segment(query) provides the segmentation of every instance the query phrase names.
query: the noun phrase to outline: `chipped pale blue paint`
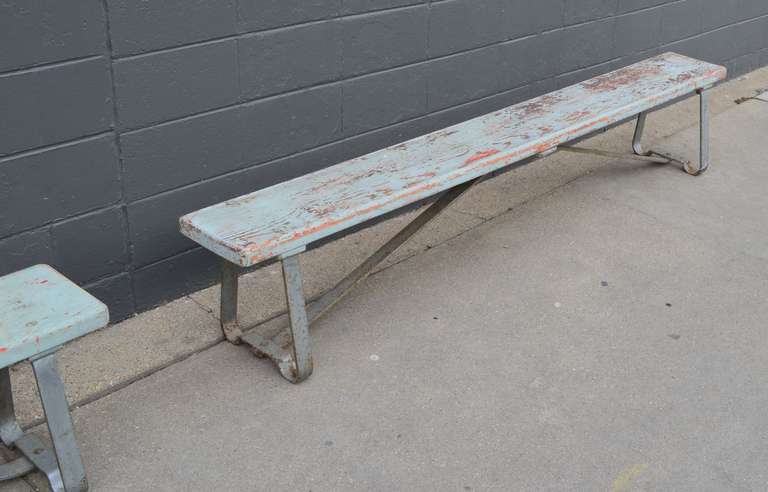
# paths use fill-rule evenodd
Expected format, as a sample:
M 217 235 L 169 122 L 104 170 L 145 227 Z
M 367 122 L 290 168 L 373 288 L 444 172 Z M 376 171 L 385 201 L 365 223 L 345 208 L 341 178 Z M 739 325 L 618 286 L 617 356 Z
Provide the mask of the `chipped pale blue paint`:
M 62 345 L 67 342 L 107 325 L 109 318 L 107 307 L 102 303 L 47 265 L 37 265 L 0 278 L 0 368 L 5 367 L 38 354 Z
M 672 53 L 666 53 L 633 65 L 460 124 L 189 214 L 179 219 L 182 233 L 222 257 L 241 266 L 249 266 L 305 246 L 320 239 L 532 156 L 537 155 L 585 135 L 711 85 L 725 78 L 726 68 Z

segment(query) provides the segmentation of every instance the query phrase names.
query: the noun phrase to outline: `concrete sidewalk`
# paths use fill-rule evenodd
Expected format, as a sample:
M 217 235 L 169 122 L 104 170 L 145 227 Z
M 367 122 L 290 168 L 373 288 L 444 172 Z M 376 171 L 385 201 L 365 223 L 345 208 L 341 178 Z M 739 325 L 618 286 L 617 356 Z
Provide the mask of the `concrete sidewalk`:
M 527 180 L 505 180 L 481 189 L 439 223 L 429 236 L 413 245 L 318 324 L 315 334 L 316 372 L 308 382 L 294 387 L 283 381 L 270 364 L 220 340 L 214 317 L 216 289 L 209 289 L 160 312 L 129 320 L 143 330 L 150 316 L 167 321 L 169 329 L 141 342 L 156 358 L 133 354 L 149 376 L 117 391 L 83 392 L 88 403 L 73 412 L 93 490 L 737 490 L 764 490 L 768 485 L 768 421 L 764 416 L 768 391 L 760 382 L 768 367 L 768 305 L 768 234 L 765 217 L 768 204 L 765 138 L 768 133 L 768 102 L 753 100 L 723 112 L 713 122 L 713 169 L 698 179 L 671 167 L 599 160 L 545 160 L 531 166 Z M 406 218 L 334 244 L 351 265 Z M 345 267 L 321 261 L 327 251 L 306 259 L 316 276 L 307 275 L 309 295 L 316 294 Z M 111 362 L 102 356 L 105 378 L 121 381 L 115 366 L 137 375 L 128 355 L 116 349 L 114 332 L 103 332 L 103 344 L 114 352 Z M 696 155 L 694 128 L 653 146 L 686 156 Z M 264 271 L 247 279 L 246 290 L 263 294 L 276 293 L 277 276 Z M 194 356 L 158 372 L 156 360 L 186 354 L 174 343 L 188 335 Z M 279 313 L 280 296 L 246 310 L 251 321 Z M 627 128 L 611 131 L 589 145 L 626 147 Z M 36 477 L 0 486 L 0 490 L 26 490 L 43 482 Z M 547 183 L 547 172 L 556 169 L 559 184 Z M 14 382 L 25 382 L 24 367 L 16 372 Z M 134 336 L 129 324 L 120 336 Z M 522 200 L 519 188 L 531 188 Z

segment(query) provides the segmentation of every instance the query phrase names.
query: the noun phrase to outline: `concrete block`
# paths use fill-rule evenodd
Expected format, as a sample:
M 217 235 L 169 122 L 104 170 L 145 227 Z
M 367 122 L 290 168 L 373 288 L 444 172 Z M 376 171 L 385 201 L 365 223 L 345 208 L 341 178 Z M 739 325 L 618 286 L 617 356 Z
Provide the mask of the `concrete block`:
M 306 22 L 336 17 L 340 11 L 341 0 L 239 0 L 238 4 L 240 19 L 240 31 L 257 31 Z
M 514 39 L 533 34 L 555 29 L 563 25 L 563 19 L 564 5 L 563 0 L 541 0 L 533 3 L 527 0 L 508 0 L 505 4 L 504 16 L 508 34 L 507 38 Z
M 223 110 L 183 119 L 121 135 L 125 195 L 128 201 L 133 201 L 240 168 L 246 159 L 243 153 L 245 142 L 241 108 L 237 106 Z
M 3 117 L 0 121 L 0 156 L 70 140 L 104 131 L 111 128 L 113 117 L 109 67 L 104 58 L 98 58 L 0 75 L 0 113 Z
M 429 35 L 429 50 L 430 56 L 441 56 L 495 43 L 507 39 L 508 34 L 504 16 L 506 0 L 492 0 L 481 2 L 477 2 L 473 0 L 452 0 L 444 2 L 433 3 L 430 10 Z
M 616 18 L 609 19 L 578 25 L 554 32 L 554 38 L 563 46 L 570 46 L 567 50 L 559 50 L 555 55 L 561 62 L 559 73 L 563 73 L 607 61 L 614 57 L 616 52 L 615 47 L 614 34 Z
M 660 8 L 661 14 L 661 36 L 660 41 L 663 43 L 668 43 L 690 37 L 700 33 L 702 30 L 702 18 L 701 14 L 702 8 L 701 4 L 707 0 L 685 0 L 682 2 L 672 2 Z
M 602 19 L 614 15 L 616 12 L 618 0 L 565 0 L 564 7 L 564 25 L 569 25 Z
M 426 6 L 415 6 L 410 8 L 379 12 L 346 18 L 342 19 L 343 58 L 342 71 L 344 76 L 356 75 L 407 64 L 422 60 L 427 57 L 427 16 L 428 10 Z
M 352 135 L 420 116 L 427 112 L 427 87 L 426 68 L 423 64 L 352 79 L 344 84 L 343 117 L 344 134 Z
M 178 220 L 182 215 L 219 202 L 229 195 L 226 189 L 228 181 L 220 179 L 205 182 L 142 200 L 128 205 L 127 209 L 131 244 L 133 249 L 133 262 L 135 266 L 140 267 L 191 249 L 195 247 L 195 243 L 187 239 L 178 232 Z M 149 283 L 141 287 L 157 293 L 163 289 L 161 284 L 155 288 Z M 170 280 L 162 284 L 169 285 L 169 291 L 177 292 L 170 287 Z
M 662 20 L 664 13 L 663 9 L 655 8 L 619 16 L 616 19 L 616 37 L 615 56 L 621 56 L 633 53 L 641 52 L 652 48 L 657 45 L 662 35 Z
M 665 4 L 666 3 L 670 3 L 669 0 L 618 0 L 617 13 L 621 14 L 644 9 Z
M 139 2 L 128 0 L 107 0 L 112 48 L 115 55 L 122 56 L 170 47 L 232 35 L 237 31 L 237 0 L 225 0 L 213 2 L 202 0 L 189 1 L 185 0 L 146 0 Z
M 501 80 L 503 88 L 510 89 L 526 85 L 533 82 L 551 77 L 557 73 L 561 68 L 557 57 L 543 57 L 539 53 L 553 48 L 559 37 L 553 34 L 546 34 L 539 36 L 535 36 L 504 43 L 499 46 L 501 68 Z
M 51 242 L 49 227 L 44 228 L 11 236 L 0 240 L 0 258 L 2 258 L 0 265 L 0 276 L 6 275 L 33 265 L 41 263 L 49 264 L 53 263 L 53 250 Z
M 246 133 L 246 145 L 245 154 L 250 163 L 259 163 L 312 148 L 333 141 L 341 136 L 341 85 L 330 85 L 246 104 L 243 108 L 243 114 Z
M 338 78 L 341 70 L 342 50 L 342 33 L 340 21 L 333 20 L 325 22 L 289 28 L 246 36 L 238 39 L 238 51 L 240 70 L 240 83 L 243 98 L 251 99 L 319 84 Z
M 239 97 L 235 40 L 226 40 L 217 42 L 119 60 L 114 63 L 116 102 L 120 127 L 125 130 L 132 129 L 197 113 L 235 103 Z
M 85 2 L 74 5 L 54 0 L 46 0 L 31 2 L 20 0 L 5 1 L 0 8 L 0 32 L 3 33 L 2 44 L 7 48 L 0 51 L 0 71 L 2 71 L 103 53 L 105 49 L 106 29 L 102 6 L 97 2 Z
M 498 69 L 501 59 L 501 51 L 499 46 L 490 46 L 481 50 L 457 55 L 432 61 L 428 64 L 429 110 L 434 111 L 471 101 L 501 91 L 501 76 Z
M 56 263 L 58 270 L 70 279 L 81 285 L 122 271 L 127 265 L 129 256 L 128 251 L 126 226 L 122 209 L 117 206 L 56 223 L 50 228 L 56 251 Z
M 136 312 L 133 295 L 131 280 L 128 273 L 123 273 L 100 280 L 88 285 L 83 288 L 107 305 L 109 309 L 110 319 L 110 323 L 114 324 L 127 318 Z
M 151 265 L 137 270 L 132 273 L 136 307 L 140 312 L 178 298 L 187 293 L 197 291 L 209 286 L 220 277 L 220 259 L 209 251 L 198 248 L 157 262 Z
M 341 14 L 344 15 L 355 14 L 400 7 L 426 3 L 426 0 L 342 0 Z
M 19 231 L 35 227 L 57 219 L 68 217 L 114 203 L 120 199 L 119 164 L 112 135 L 106 135 L 31 154 L 15 157 L 0 163 L 0 237 Z
M 702 10 L 702 23 L 703 32 L 707 32 L 733 23 L 739 20 L 742 10 L 742 5 L 749 3 L 741 0 L 723 0 L 716 2 L 708 2 L 706 1 L 701 4 Z

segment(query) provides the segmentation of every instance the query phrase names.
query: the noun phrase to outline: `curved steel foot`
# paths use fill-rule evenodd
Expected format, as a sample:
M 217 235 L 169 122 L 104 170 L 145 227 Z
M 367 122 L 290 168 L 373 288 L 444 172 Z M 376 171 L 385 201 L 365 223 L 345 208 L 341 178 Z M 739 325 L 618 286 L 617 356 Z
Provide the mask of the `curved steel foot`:
M 303 371 L 299 371 L 298 366 L 295 362 L 292 347 L 290 328 L 287 323 L 286 316 L 281 316 L 261 326 L 264 331 L 258 330 L 247 331 L 243 338 L 243 342 L 247 344 L 256 357 L 270 359 L 277 367 L 280 373 L 285 379 L 294 384 L 298 384 L 305 380 L 311 375 L 313 368 L 313 362 L 310 356 Z M 272 326 L 279 326 L 283 328 L 276 333 L 271 330 Z
M 281 374 L 285 379 L 294 384 L 298 384 L 309 378 L 313 371 L 313 361 L 310 359 L 307 364 L 303 369 L 303 371 L 299 371 L 294 360 L 286 361 L 282 361 L 278 364 L 278 368 Z
M 686 162 L 683 167 L 683 170 L 688 174 L 692 176 L 698 176 L 702 174 L 709 169 L 709 165 L 702 167 L 693 167 L 692 163 Z

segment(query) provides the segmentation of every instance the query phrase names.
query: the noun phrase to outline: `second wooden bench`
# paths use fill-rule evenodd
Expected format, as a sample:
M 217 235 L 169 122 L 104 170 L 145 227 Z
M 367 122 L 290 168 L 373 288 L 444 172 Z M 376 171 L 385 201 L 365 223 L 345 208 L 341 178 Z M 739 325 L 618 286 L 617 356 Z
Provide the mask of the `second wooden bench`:
M 221 324 L 226 337 L 234 343 L 246 342 L 258 354 L 273 359 L 286 379 L 295 383 L 306 379 L 313 372 L 309 326 L 370 273 L 372 269 L 445 208 L 481 180 L 509 168 L 561 150 L 627 157 L 622 154 L 568 146 L 590 135 L 633 118 L 638 118 L 630 158 L 647 161 L 677 164 L 694 176 L 706 170 L 709 164 L 708 131 L 708 89 L 726 76 L 725 68 L 672 53 L 667 53 L 501 110 L 259 191 L 186 215 L 180 219 L 181 233 L 223 258 L 221 285 Z M 430 199 L 434 200 L 425 211 L 328 292 L 308 306 L 305 301 L 298 255 L 312 246 L 374 220 Z M 237 316 L 238 278 L 241 269 L 276 259 L 282 262 L 291 325 L 278 330 L 246 329 L 239 325 Z M 695 92 L 701 96 L 700 153 L 697 164 L 675 160 L 669 156 L 642 150 L 641 141 L 647 113 Z

